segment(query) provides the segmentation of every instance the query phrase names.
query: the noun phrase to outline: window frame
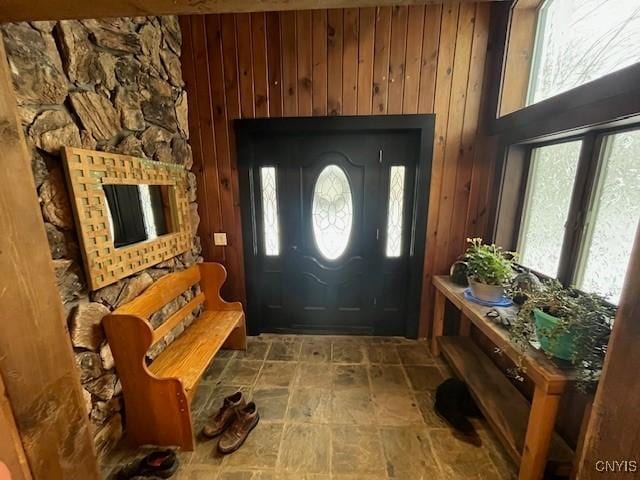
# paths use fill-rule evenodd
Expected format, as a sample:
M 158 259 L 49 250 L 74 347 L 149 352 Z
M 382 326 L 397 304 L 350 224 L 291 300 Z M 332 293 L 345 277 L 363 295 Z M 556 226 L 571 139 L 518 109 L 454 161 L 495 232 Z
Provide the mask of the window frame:
M 549 125 L 539 125 L 538 130 L 549 132 L 561 131 L 554 125 L 572 123 L 574 128 L 584 125 L 610 121 L 615 117 L 609 113 L 613 111 L 626 115 L 633 115 L 640 112 L 638 95 L 640 88 L 640 62 L 628 66 L 533 104 L 529 104 L 535 55 L 539 54 L 540 49 L 536 48 L 541 16 L 544 12 L 545 0 L 515 0 L 508 10 L 499 28 L 496 39 L 504 45 L 496 68 L 501 73 L 493 94 L 493 117 L 489 119 L 489 134 L 496 134 L 521 128 L 528 131 L 525 122 L 537 121 L 546 116 L 549 121 Z M 586 112 L 587 116 L 575 119 L 572 111 L 588 104 L 599 104 L 600 109 L 592 109 Z
M 606 156 L 604 149 L 606 136 L 629 131 L 640 130 L 640 122 L 630 125 L 616 126 L 608 125 L 579 134 L 512 145 L 515 150 L 521 149 L 520 156 L 524 151 L 524 166 L 522 173 L 521 186 L 515 198 L 511 195 L 501 196 L 498 207 L 499 211 L 501 203 L 515 203 L 514 211 L 509 215 L 515 220 L 509 220 L 510 225 L 501 224 L 500 212 L 498 212 L 493 236 L 495 241 L 498 229 L 502 228 L 503 233 L 501 244 L 514 251 L 518 246 L 524 219 L 529 177 L 534 149 L 546 146 L 578 140 L 582 140 L 575 180 L 570 202 L 560 256 L 557 277 L 550 277 L 527 266 L 517 263 L 518 267 L 531 271 L 542 278 L 557 278 L 564 286 L 576 289 L 580 269 L 586 258 L 585 246 L 584 242 L 587 236 L 587 222 L 590 218 L 590 209 L 600 181 Z M 503 234 L 511 230 L 511 239 Z M 503 174 L 502 187 L 507 179 Z M 507 157 L 505 167 L 510 161 Z
M 534 86 L 539 71 L 542 48 L 542 43 L 545 35 L 546 27 L 546 19 L 550 0 L 543 0 L 536 6 L 536 25 L 531 47 L 532 51 L 528 76 L 529 74 L 526 93 L 523 106 L 528 106 L 533 104 Z
M 574 212 L 574 203 L 576 191 L 582 188 L 581 181 L 581 168 L 583 165 L 583 158 L 586 139 L 582 136 L 572 136 L 567 138 L 556 139 L 529 145 L 527 152 L 526 172 L 524 172 L 523 192 L 519 200 L 519 212 L 517 218 L 515 237 L 514 250 L 520 246 L 522 238 L 522 229 L 527 213 L 527 206 L 530 194 L 530 184 L 534 158 L 534 150 L 541 148 L 571 142 L 580 141 L 581 143 L 576 170 L 576 174 L 568 208 L 567 217 L 567 222 L 560 252 L 558 271 L 558 278 L 564 277 L 563 264 L 563 258 L 566 253 L 565 245 L 567 241 L 572 241 L 573 233 L 569 231 L 577 226 L 575 224 L 571 227 L 567 226 L 570 222 L 571 216 Z M 548 276 L 536 271 L 538 275 Z M 531 268 L 520 264 L 524 268 L 530 269 Z

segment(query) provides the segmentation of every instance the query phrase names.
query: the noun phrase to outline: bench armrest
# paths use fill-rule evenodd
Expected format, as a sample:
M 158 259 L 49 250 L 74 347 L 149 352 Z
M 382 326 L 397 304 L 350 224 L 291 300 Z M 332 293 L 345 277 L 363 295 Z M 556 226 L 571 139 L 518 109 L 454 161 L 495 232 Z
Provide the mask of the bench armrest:
M 221 288 L 227 277 L 227 272 L 224 266 L 218 263 L 207 262 L 198 264 L 200 271 L 200 286 L 205 296 L 205 300 L 204 304 L 205 310 L 214 311 L 242 311 L 243 309 L 241 302 L 228 302 L 223 299 L 220 294 Z
M 172 377 L 160 378 L 151 373 L 145 362 L 145 356 L 153 338 L 153 329 L 146 319 L 130 314 L 110 314 L 103 319 L 108 341 L 114 356 L 116 371 L 122 383 L 126 413 L 126 427 L 127 435 L 134 444 L 177 445 L 189 450 L 193 450 L 195 443 L 191 421 L 188 397 L 181 379 Z

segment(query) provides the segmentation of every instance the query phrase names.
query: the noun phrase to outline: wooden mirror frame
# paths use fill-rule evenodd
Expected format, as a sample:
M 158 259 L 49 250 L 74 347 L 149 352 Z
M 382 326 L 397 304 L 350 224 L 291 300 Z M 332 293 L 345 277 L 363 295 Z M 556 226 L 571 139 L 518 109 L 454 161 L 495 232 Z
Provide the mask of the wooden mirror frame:
M 180 254 L 190 249 L 192 238 L 187 191 L 187 173 L 183 166 L 112 153 L 65 147 L 63 156 L 68 187 L 81 246 L 88 282 L 92 291 Z M 102 186 L 110 184 L 125 185 L 137 185 L 142 184 L 170 186 L 168 198 L 172 231 L 157 238 L 118 248 L 114 246 L 113 235 L 109 228 L 107 200 Z

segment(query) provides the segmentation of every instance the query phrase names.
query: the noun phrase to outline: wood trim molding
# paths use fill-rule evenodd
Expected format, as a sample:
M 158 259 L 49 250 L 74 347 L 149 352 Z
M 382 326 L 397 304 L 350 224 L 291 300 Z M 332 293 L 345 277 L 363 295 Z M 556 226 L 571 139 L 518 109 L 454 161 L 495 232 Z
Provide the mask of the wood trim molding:
M 322 9 L 333 9 L 353 7 L 378 7 L 406 5 L 460 3 L 456 0 L 288 0 L 204 0 L 200 1 L 186 0 L 120 0 L 85 2 L 79 2 L 67 0 L 48 0 L 44 2 L 37 0 L 4 0 L 0 14 L 0 22 L 94 18 L 107 17 L 161 15 L 179 15 L 276 11 Z M 511 0 L 461 0 L 471 2 L 509 1 Z
M 501 181 L 497 183 L 500 187 L 496 216 L 498 220 L 492 238 L 495 243 L 508 250 L 516 251 L 519 230 L 526 192 L 530 161 L 530 150 L 525 146 L 515 145 L 508 148 L 506 155 L 508 160 L 504 164 Z
M 86 408 L 82 397 L 79 377 L 66 328 L 54 270 L 31 169 L 31 160 L 18 117 L 10 70 L 6 57 L 4 43 L 0 40 L 0 143 L 2 147 L 2 167 L 0 171 L 0 243 L 0 276 L 3 280 L 0 297 L 0 368 L 31 472 L 36 480 L 58 480 L 74 478 L 96 480 L 100 479 Z
M 491 134 L 500 134 L 510 143 L 530 141 L 556 134 L 578 134 L 601 125 L 616 122 L 616 126 L 635 121 L 632 117 L 640 115 L 640 64 L 635 64 L 556 96 L 526 107 L 495 120 L 491 126 Z
M 530 73 L 533 56 L 538 19 L 538 9 L 543 0 L 520 0 L 512 6 L 505 52 L 503 75 L 501 85 L 498 116 L 500 117 L 523 108 L 526 104 Z

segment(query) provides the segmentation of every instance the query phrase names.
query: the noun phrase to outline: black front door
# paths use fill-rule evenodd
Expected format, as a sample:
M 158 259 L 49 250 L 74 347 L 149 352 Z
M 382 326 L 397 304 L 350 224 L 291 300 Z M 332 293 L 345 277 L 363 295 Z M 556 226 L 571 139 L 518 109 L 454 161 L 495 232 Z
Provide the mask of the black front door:
M 419 195 L 420 176 L 428 178 L 428 170 L 421 161 L 425 147 L 423 128 L 370 128 L 379 125 L 380 119 L 344 117 L 340 119 L 288 119 L 240 121 L 238 127 L 239 160 L 242 189 L 249 323 L 251 331 L 346 333 L 391 335 L 412 334 L 407 322 L 415 309 L 419 286 L 412 268 L 413 262 L 422 258 L 426 215 L 425 195 Z

